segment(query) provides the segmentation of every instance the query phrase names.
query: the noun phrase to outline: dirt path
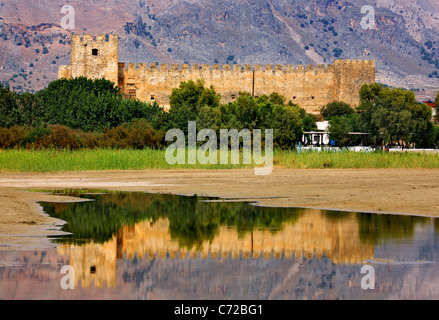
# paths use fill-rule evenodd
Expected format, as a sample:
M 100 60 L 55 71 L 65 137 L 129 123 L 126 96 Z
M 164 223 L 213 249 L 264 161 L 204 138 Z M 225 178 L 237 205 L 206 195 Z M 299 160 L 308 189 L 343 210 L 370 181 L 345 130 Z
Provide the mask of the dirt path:
M 38 248 L 54 245 L 45 237 L 50 234 L 59 234 L 61 221 L 49 217 L 43 213 L 36 201 L 70 201 L 75 199 L 61 196 L 54 196 L 36 192 L 20 191 L 15 189 L 63 189 L 67 188 L 113 190 L 206 195 L 220 197 L 254 199 L 260 201 L 262 205 L 304 207 L 390 213 L 399 213 L 432 216 L 439 216 L 439 170 L 409 169 L 327 169 L 304 170 L 274 169 L 272 174 L 267 176 L 255 176 L 253 170 L 160 170 L 51 173 L 0 173 L 0 249 L 29 248 Z

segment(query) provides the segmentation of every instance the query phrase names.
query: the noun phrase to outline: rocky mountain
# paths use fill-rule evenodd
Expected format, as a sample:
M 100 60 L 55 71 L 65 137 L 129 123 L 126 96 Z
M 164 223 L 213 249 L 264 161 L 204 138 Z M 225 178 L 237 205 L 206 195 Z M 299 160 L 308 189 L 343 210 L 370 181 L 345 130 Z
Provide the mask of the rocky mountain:
M 330 63 L 335 59 L 376 59 L 377 82 L 397 87 L 404 87 L 415 91 L 419 99 L 434 98 L 439 85 L 439 0 L 315 0 L 311 1 L 285 0 L 166 0 L 94 0 L 88 1 L 68 0 L 64 3 L 52 0 L 0 0 L 0 81 L 17 91 L 35 91 L 45 87 L 47 83 L 57 78 L 58 65 L 70 63 L 70 50 L 69 41 L 71 33 L 119 33 L 119 60 L 125 62 L 167 63 L 274 64 L 321 64 Z M 75 25 L 73 30 L 61 28 L 61 19 L 67 14 L 60 11 L 63 5 L 73 6 L 75 15 Z M 374 24 L 373 29 L 364 29 L 365 22 Z M 373 9 L 374 19 L 369 19 Z

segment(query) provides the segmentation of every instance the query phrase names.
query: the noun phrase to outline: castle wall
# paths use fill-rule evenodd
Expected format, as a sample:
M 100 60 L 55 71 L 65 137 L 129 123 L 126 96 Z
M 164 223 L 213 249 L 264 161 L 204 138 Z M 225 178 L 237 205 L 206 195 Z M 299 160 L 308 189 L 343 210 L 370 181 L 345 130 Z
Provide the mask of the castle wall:
M 216 91 L 220 94 L 222 103 L 230 102 L 237 98 L 240 91 L 249 92 L 255 96 L 268 95 L 274 92 L 284 95 L 287 101 L 291 101 L 311 113 L 318 114 L 321 107 L 332 101 L 343 101 L 355 107 L 359 102 L 359 90 L 363 84 L 375 82 L 375 62 L 367 60 L 337 60 L 331 65 L 299 65 L 295 67 L 291 65 L 232 65 L 164 64 L 127 63 L 118 63 L 118 40 L 117 35 L 110 35 L 107 42 L 104 35 L 98 35 L 95 40 L 92 35 L 84 35 L 82 40 L 79 35 L 72 35 L 71 65 L 59 67 L 59 78 L 68 78 L 83 76 L 94 79 L 99 78 L 106 78 L 119 86 L 126 97 L 136 98 L 145 102 L 156 102 L 167 109 L 169 108 L 169 96 L 174 88 L 179 87 L 180 82 L 192 80 L 202 79 L 207 87 L 214 86 Z M 98 55 L 93 55 L 93 49 L 98 51 Z
M 321 212 L 309 212 L 293 223 L 285 223 L 280 230 L 275 231 L 260 229 L 240 235 L 236 229 L 221 225 L 212 239 L 191 248 L 181 247 L 176 239 L 171 238 L 168 219 L 159 219 L 153 223 L 152 221 L 144 221 L 137 223 L 133 228 L 124 227 L 121 233 L 119 256 L 126 254 L 128 259 L 133 259 L 135 254 L 141 258 L 146 254 L 150 257 L 157 256 L 164 259 L 167 255 L 171 258 L 179 257 L 184 259 L 188 257 L 195 258 L 199 255 L 202 258 L 217 258 L 221 252 L 222 257 L 243 258 L 258 257 L 270 258 L 272 253 L 275 259 L 288 259 L 294 256 L 305 256 L 310 258 L 314 256 L 318 258 L 325 256 L 332 259 L 334 263 L 356 264 L 368 259 L 373 259 L 374 253 L 374 245 L 361 242 L 359 233 L 358 222 L 355 217 L 348 217 L 343 222 L 331 221 Z
M 284 95 L 287 101 L 291 101 L 311 113 L 319 113 L 321 107 L 335 100 L 343 101 L 354 106 L 358 105 L 359 99 L 359 90 L 364 83 L 375 83 L 375 66 L 374 61 L 338 60 L 332 65 L 309 65 L 305 66 L 281 65 L 253 65 L 212 65 L 202 65 L 194 64 L 190 66 L 186 64 L 181 65 L 153 64 L 147 65 L 143 63 L 138 65 L 131 63 L 127 65 L 120 63 L 119 72 L 119 85 L 127 96 L 133 97 L 146 102 L 156 102 L 160 105 L 169 108 L 169 97 L 173 88 L 177 88 L 182 81 L 203 79 L 206 87 L 214 86 L 216 91 L 221 94 L 221 103 L 232 102 L 238 96 L 240 91 L 245 91 L 257 96 L 268 95 L 274 92 Z
M 71 66 L 61 65 L 58 70 L 58 79 L 60 79 L 64 78 L 68 79 L 72 78 L 71 73 Z

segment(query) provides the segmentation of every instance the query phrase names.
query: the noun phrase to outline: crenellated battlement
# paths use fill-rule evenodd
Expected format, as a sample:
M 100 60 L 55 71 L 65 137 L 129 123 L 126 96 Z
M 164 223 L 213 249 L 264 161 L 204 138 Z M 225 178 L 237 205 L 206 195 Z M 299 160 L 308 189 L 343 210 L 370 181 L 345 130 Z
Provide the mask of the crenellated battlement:
M 118 35 L 112 34 L 100 34 L 96 35 L 86 34 L 82 35 L 78 34 L 72 34 L 71 39 L 71 43 L 76 43 L 83 44 L 93 42 L 110 42 L 117 43 L 119 38 Z
M 194 81 L 202 79 L 206 86 L 214 86 L 216 91 L 220 94 L 223 103 L 232 102 L 242 90 L 248 92 L 255 96 L 268 95 L 275 91 L 287 99 L 312 113 L 318 113 L 321 107 L 335 100 L 346 102 L 355 106 L 359 100 L 359 89 L 362 84 L 375 82 L 375 61 L 350 59 L 346 60 L 336 60 L 331 64 L 308 65 L 278 64 L 224 64 L 124 63 L 118 61 L 118 36 L 114 34 L 107 35 L 99 34 L 95 36 L 88 34 L 83 35 L 73 34 L 71 40 L 71 56 L 72 60 L 70 66 L 59 66 L 59 78 L 71 78 L 82 76 L 94 79 L 99 78 L 106 78 L 119 86 L 126 97 L 134 98 L 148 102 L 156 102 L 169 109 L 169 96 L 173 88 L 178 87 L 181 82 Z
M 337 64 L 345 64 L 354 65 L 358 65 L 362 66 L 365 65 L 375 64 L 375 62 L 374 60 L 360 59 L 345 59 L 347 60 L 338 59 L 340 60 L 336 60 L 332 63 Z
M 240 64 L 222 64 L 224 65 L 216 64 L 163 64 L 149 63 L 151 64 L 143 63 L 119 63 L 126 70 L 130 70 L 163 71 L 167 72 L 172 71 L 188 71 L 192 72 L 207 71 L 230 72 L 261 72 L 284 73 L 302 73 L 306 72 L 317 73 L 322 73 L 333 72 L 333 64 L 307 65 L 294 65 L 290 64 L 284 65 L 274 65 L 268 64 L 264 65 L 258 64 L 253 65 L 247 64 L 242 65 Z M 370 64 L 374 61 L 368 60 L 342 60 L 342 64 L 353 63 L 366 64 Z

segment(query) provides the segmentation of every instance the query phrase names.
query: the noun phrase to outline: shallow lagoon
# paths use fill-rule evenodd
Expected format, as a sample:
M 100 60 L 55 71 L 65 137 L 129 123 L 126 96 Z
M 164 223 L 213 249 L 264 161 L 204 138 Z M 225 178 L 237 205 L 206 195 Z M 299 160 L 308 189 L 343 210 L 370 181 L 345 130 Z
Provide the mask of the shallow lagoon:
M 62 228 L 71 235 L 54 238 L 57 248 L 43 251 L 0 251 L 0 299 L 251 299 L 439 299 L 439 219 L 412 216 L 332 211 L 296 208 L 272 208 L 258 206 L 249 201 L 245 201 L 162 194 L 149 194 L 134 192 L 104 192 L 85 190 L 58 190 L 54 192 L 95 200 L 78 203 L 40 203 L 46 213 L 68 222 Z M 362 289 L 360 284 L 363 276 L 361 269 L 365 264 L 373 266 L 375 274 L 375 289 Z M 64 275 L 60 271 L 64 265 L 73 266 L 75 290 L 66 290 L 61 287 Z

